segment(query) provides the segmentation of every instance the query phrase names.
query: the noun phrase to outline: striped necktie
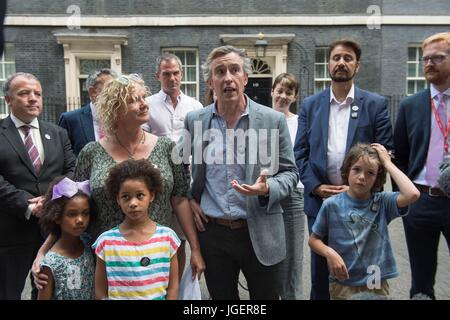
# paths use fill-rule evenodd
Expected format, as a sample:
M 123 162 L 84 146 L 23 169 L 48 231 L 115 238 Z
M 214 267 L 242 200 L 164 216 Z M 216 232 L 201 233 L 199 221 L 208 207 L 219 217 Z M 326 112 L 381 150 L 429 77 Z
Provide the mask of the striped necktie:
M 25 138 L 24 143 L 31 161 L 35 170 L 35 173 L 38 174 L 42 166 L 41 159 L 40 161 L 39 153 L 37 148 L 34 144 L 32 138 L 30 128 L 31 130 L 31 126 L 25 125 L 21 127 L 25 135 Z

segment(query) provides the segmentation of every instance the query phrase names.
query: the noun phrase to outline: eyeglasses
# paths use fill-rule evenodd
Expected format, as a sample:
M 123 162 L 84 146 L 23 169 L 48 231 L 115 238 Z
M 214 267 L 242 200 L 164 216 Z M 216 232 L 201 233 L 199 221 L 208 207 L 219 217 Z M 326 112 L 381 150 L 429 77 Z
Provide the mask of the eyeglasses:
M 422 61 L 425 65 L 426 64 L 430 61 L 434 64 L 438 64 L 444 61 L 445 58 L 446 60 L 446 57 L 450 56 L 450 54 L 440 54 L 438 55 L 424 56 L 422 57 Z
M 132 81 L 143 81 L 141 77 L 136 73 L 131 73 L 133 74 L 126 75 L 122 75 L 115 79 L 113 80 L 116 81 L 117 81 L 124 85 L 128 85 L 130 83 L 130 79 Z

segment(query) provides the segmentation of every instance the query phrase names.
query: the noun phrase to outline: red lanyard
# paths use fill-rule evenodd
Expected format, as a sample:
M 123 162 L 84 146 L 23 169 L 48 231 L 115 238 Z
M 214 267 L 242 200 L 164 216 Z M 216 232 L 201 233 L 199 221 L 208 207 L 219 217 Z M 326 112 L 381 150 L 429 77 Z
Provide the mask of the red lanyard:
M 448 119 L 446 130 L 444 130 L 444 128 L 436 108 L 434 102 L 434 101 L 431 97 L 430 101 L 431 100 L 432 109 L 435 116 L 436 121 L 444 138 L 444 148 L 446 153 L 448 152 L 449 148 L 448 141 L 448 137 L 450 129 L 450 119 Z

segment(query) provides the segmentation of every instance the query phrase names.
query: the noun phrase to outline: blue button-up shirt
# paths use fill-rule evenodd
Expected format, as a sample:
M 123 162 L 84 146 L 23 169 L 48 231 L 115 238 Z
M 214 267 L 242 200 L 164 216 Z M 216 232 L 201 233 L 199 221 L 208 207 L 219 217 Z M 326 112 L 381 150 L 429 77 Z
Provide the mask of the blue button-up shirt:
M 210 128 L 210 139 L 208 145 L 205 150 L 206 174 L 206 178 L 205 187 L 201 199 L 200 205 L 204 213 L 208 216 L 233 220 L 247 217 L 246 208 L 246 196 L 238 192 L 231 187 L 231 180 L 237 180 L 241 185 L 245 180 L 245 152 L 246 146 L 238 143 L 234 133 L 239 129 L 246 133 L 249 127 L 249 119 L 248 114 L 249 108 L 248 99 L 246 109 L 233 129 L 227 129 L 225 119 L 214 110 Z M 234 139 L 234 143 L 227 139 L 227 135 Z M 230 142 L 228 148 L 226 141 Z

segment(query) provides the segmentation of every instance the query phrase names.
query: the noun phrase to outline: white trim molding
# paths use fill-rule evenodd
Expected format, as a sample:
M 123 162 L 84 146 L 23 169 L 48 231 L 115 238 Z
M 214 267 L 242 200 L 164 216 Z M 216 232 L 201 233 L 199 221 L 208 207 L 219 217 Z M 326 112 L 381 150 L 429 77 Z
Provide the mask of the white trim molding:
M 64 51 L 65 73 L 66 95 L 66 99 L 80 99 L 80 87 L 79 80 L 80 72 L 79 63 L 80 59 L 110 59 L 111 69 L 120 74 L 122 70 L 121 51 L 121 45 L 127 45 L 127 35 L 123 34 L 94 33 L 68 32 L 53 32 L 58 44 L 62 44 Z M 69 106 L 73 105 L 72 101 L 67 101 Z
M 450 25 L 450 15 L 371 15 L 366 15 L 235 15 L 231 16 L 227 15 L 210 15 L 148 16 L 144 15 L 140 16 L 97 16 L 81 15 L 79 18 L 79 27 L 120 27 L 163 26 L 275 26 L 282 26 L 286 25 L 309 26 L 364 25 L 372 24 L 375 18 L 380 25 Z M 7 15 L 5 18 L 5 26 L 41 26 L 70 27 L 73 22 L 71 16 L 57 15 Z

